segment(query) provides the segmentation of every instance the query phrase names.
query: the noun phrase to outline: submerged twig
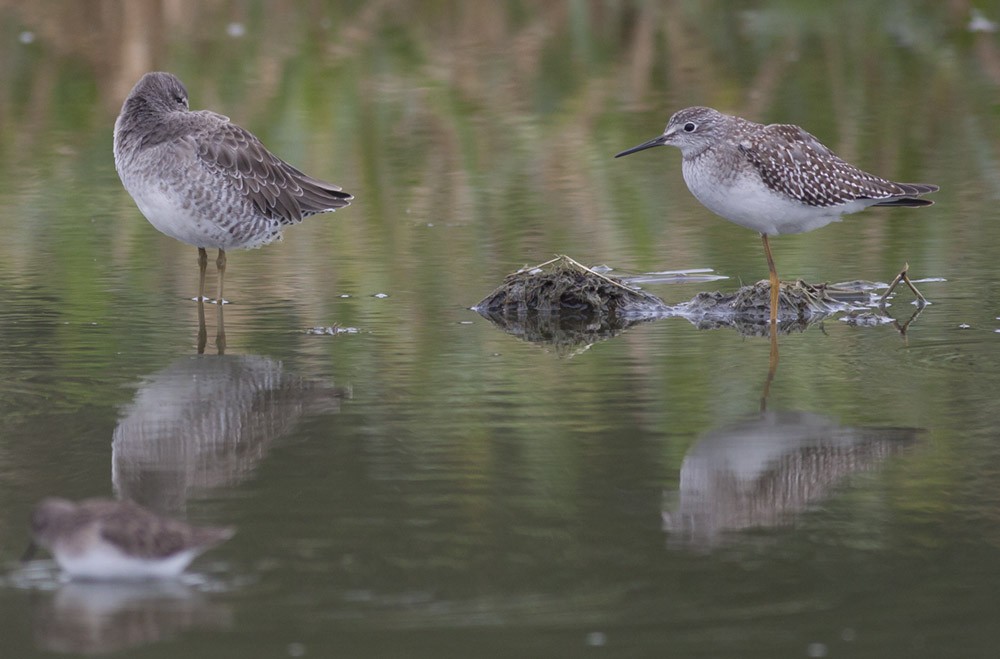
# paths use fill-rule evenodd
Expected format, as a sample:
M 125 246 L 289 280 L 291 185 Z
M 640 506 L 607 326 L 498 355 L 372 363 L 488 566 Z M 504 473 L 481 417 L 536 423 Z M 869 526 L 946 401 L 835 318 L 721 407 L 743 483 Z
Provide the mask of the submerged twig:
M 525 266 L 521 268 L 518 272 L 530 272 L 539 269 L 556 262 L 565 257 L 561 255 L 556 255 L 555 257 L 549 260 L 539 264 L 532 266 Z
M 552 261 L 547 262 L 550 263 L 561 258 L 564 259 L 571 264 L 611 284 L 631 293 L 634 293 L 637 289 L 625 285 L 618 281 L 603 274 L 599 273 L 588 267 L 580 263 L 574 259 L 566 255 L 559 255 Z
M 927 303 L 926 299 L 917 289 L 908 276 L 909 263 L 904 263 L 904 267 L 896 276 L 886 291 L 879 300 L 878 305 L 879 309 L 884 309 L 887 299 L 893 292 L 898 284 L 902 281 L 907 285 L 917 298 L 917 303 L 920 308 L 924 307 Z

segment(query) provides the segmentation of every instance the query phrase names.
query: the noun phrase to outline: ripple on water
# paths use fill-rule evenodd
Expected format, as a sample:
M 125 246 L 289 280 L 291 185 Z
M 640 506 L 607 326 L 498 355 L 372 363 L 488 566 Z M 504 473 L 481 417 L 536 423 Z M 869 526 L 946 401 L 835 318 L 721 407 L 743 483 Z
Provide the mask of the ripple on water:
M 931 371 L 942 369 L 970 373 L 982 372 L 995 373 L 1000 365 L 1000 354 L 996 349 L 996 339 L 992 332 L 978 331 L 972 330 L 953 337 L 924 341 L 912 341 L 907 345 L 914 363 Z

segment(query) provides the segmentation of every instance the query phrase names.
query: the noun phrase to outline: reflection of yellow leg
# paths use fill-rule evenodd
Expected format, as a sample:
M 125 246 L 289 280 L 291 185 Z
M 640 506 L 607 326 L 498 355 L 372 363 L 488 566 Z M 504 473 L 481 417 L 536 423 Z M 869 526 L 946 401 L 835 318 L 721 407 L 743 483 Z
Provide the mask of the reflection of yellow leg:
M 223 294 L 224 276 L 226 268 L 226 253 L 220 248 L 218 251 L 217 263 L 218 277 L 218 296 L 216 302 L 219 306 L 223 304 Z
M 226 336 L 224 324 L 223 307 L 220 297 L 220 301 L 217 305 L 217 330 L 216 343 L 218 354 L 221 355 L 225 354 L 226 342 Z
M 772 322 L 769 327 L 770 346 L 769 359 L 769 367 L 761 398 L 760 407 L 761 412 L 766 411 L 770 387 L 776 374 L 779 360 L 779 355 L 776 323 Z
M 199 302 L 204 301 L 204 294 L 206 274 L 207 264 L 208 259 L 206 249 L 204 248 L 198 248 L 198 261 L 200 270 L 199 287 L 198 298 Z
M 207 341 L 207 331 L 203 296 L 199 294 L 198 303 L 198 318 L 199 324 L 197 344 L 197 354 L 204 354 Z
M 770 288 L 770 323 L 774 324 L 777 320 L 777 312 L 780 287 L 780 281 L 777 274 L 767 235 L 762 233 L 761 236 L 769 268 Z

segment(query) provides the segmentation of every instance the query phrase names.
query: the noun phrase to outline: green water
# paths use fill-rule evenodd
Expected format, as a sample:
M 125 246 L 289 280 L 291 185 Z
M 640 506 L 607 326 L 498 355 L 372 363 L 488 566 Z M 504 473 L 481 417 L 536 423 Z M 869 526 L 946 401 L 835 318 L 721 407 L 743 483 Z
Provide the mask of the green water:
M 995 33 L 969 31 L 970 9 L 964 2 L 473 2 L 24 3 L 0 5 L 0 656 L 112 653 L 133 657 L 995 656 L 1000 576 L 1000 297 L 997 287 L 1000 43 Z M 612 155 L 658 134 L 673 109 L 701 103 L 760 120 L 800 123 L 848 160 L 893 179 L 940 184 L 930 209 L 872 209 L 817 231 L 771 241 L 780 274 L 809 281 L 888 280 L 907 262 L 931 303 L 901 332 L 891 324 L 857 328 L 836 317 L 780 338 L 780 358 L 762 414 L 770 343 L 729 329 L 701 330 L 681 318 L 645 323 L 588 347 L 520 341 L 469 310 L 511 271 L 561 254 L 630 271 L 712 268 L 729 280 L 648 286 L 669 303 L 763 278 L 767 269 L 757 235 L 710 215 L 685 189 L 677 151 L 661 148 L 614 161 Z M 168 69 L 187 83 L 193 108 L 212 108 L 248 128 L 285 160 L 356 195 L 353 206 L 289 229 L 282 244 L 228 255 L 225 356 L 214 354 L 218 310 L 206 307 L 207 354 L 198 357 L 197 251 L 157 233 L 141 216 L 114 173 L 110 132 L 122 99 L 141 72 Z M 31 505 L 47 495 L 128 497 L 196 523 L 236 525 L 237 537 L 198 559 L 176 584 L 65 584 L 49 559 L 20 565 Z M 902 323 L 916 311 L 903 291 L 887 311 Z M 988 18 L 1000 20 L 998 2 L 977 3 Z

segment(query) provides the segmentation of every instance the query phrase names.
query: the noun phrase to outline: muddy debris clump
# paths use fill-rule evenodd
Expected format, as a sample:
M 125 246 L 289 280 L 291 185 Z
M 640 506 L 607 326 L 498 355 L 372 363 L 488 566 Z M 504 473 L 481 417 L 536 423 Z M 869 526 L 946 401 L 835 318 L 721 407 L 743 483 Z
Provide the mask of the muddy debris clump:
M 638 322 L 680 316 L 701 329 L 733 328 L 745 336 L 767 335 L 769 331 L 770 283 L 765 279 L 730 292 L 700 292 L 690 300 L 672 305 L 638 287 L 636 283 L 648 281 L 651 274 L 615 276 L 584 266 L 568 256 L 562 255 L 542 264 L 523 268 L 505 277 L 500 286 L 472 308 L 505 331 L 527 341 L 559 345 L 561 350 L 570 345 L 586 345 L 613 336 Z M 885 286 L 864 281 L 812 284 L 803 281 L 783 282 L 779 291 L 778 332 L 785 333 L 800 331 L 836 313 L 857 314 L 868 312 L 880 323 L 893 321 L 884 314 L 884 302 L 901 279 L 918 295 L 918 311 L 926 303 L 908 279 L 904 269 L 874 307 L 873 291 Z M 693 277 L 686 274 L 677 283 L 691 283 L 706 275 L 697 274 Z
M 691 300 L 676 307 L 678 312 L 692 320 L 715 322 L 726 325 L 739 321 L 759 324 L 768 322 L 770 309 L 770 284 L 767 279 L 742 287 L 734 292 L 699 293 Z M 833 313 L 847 310 L 859 296 L 859 290 L 824 284 L 813 285 L 800 280 L 780 284 L 778 317 L 785 321 L 799 321 L 806 322 L 820 319 Z
M 669 313 L 671 308 L 656 296 L 624 283 L 621 279 L 597 272 L 566 256 L 562 255 L 536 266 L 523 268 L 505 277 L 501 285 L 472 308 L 485 316 L 524 317 L 530 313 L 555 314 L 585 318 L 603 318 L 620 319 L 659 316 Z

